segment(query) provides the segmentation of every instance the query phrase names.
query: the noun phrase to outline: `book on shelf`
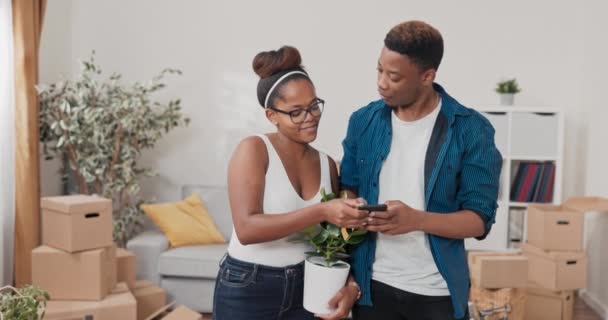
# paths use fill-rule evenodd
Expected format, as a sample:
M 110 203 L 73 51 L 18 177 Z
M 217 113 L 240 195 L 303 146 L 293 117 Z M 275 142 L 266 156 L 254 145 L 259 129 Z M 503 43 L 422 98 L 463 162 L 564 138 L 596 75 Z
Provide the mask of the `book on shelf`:
M 545 203 L 552 202 L 555 176 L 555 162 L 550 162 L 523 161 L 519 163 L 511 188 L 510 200 L 518 202 L 536 202 Z

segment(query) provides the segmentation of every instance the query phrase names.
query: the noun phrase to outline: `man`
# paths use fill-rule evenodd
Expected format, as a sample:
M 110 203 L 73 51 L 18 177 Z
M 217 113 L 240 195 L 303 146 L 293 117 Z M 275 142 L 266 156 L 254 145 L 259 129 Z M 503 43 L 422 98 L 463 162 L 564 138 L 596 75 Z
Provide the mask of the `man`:
M 378 63 L 378 90 L 382 98 L 358 110 L 351 116 L 346 137 L 343 142 L 344 154 L 341 166 L 341 184 L 351 197 L 360 195 L 370 203 L 387 203 L 387 212 L 371 212 L 366 227 L 372 232 L 370 237 L 352 251 L 352 268 L 362 294 L 353 312 L 355 320 L 376 319 L 462 319 L 467 317 L 467 303 L 470 283 L 463 239 L 470 237 L 485 238 L 494 222 L 502 158 L 494 143 L 494 129 L 488 121 L 476 111 L 463 106 L 434 81 L 443 55 L 443 41 L 439 32 L 428 24 L 418 21 L 410 21 L 394 26 L 386 36 Z

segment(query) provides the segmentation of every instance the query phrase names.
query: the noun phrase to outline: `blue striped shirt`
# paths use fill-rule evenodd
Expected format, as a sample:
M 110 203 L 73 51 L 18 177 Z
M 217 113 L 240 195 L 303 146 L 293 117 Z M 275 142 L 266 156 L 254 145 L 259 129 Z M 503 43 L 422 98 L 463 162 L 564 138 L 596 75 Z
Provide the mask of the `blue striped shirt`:
M 502 157 L 494 143 L 494 129 L 487 119 L 476 111 L 463 106 L 453 98 L 438 84 L 434 84 L 434 88 L 441 96 L 442 102 L 441 109 L 433 129 L 425 158 L 424 178 L 425 184 L 425 203 L 427 211 L 447 214 L 462 210 L 471 210 L 480 216 L 485 226 L 485 234 L 478 239 L 484 239 L 494 222 L 496 212 L 500 172 L 502 165 Z M 344 153 L 340 170 L 340 180 L 342 188 L 352 190 L 372 204 L 378 202 L 380 170 L 389 152 L 392 138 L 391 125 L 391 108 L 379 99 L 356 111 L 350 118 L 346 137 L 343 142 Z M 449 288 L 456 318 L 462 318 L 466 312 L 470 282 L 465 248 L 463 239 L 451 239 L 428 234 L 429 242 L 434 260 Z M 353 273 L 362 290 L 361 298 L 358 303 L 364 305 L 372 305 L 370 288 L 371 276 L 375 254 L 376 234 L 372 233 L 367 239 L 352 250 L 352 267 Z

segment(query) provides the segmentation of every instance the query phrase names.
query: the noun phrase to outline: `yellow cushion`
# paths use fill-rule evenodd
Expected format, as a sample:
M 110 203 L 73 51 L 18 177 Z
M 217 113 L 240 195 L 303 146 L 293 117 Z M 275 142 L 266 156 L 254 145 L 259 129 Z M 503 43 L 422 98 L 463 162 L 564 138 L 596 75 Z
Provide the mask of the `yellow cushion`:
M 149 204 L 144 204 L 140 207 L 145 213 L 160 229 L 168 239 L 172 247 L 207 244 L 226 243 L 225 239 L 218 230 L 213 220 L 197 194 L 193 193 L 192 195 L 181 201 L 171 203 Z

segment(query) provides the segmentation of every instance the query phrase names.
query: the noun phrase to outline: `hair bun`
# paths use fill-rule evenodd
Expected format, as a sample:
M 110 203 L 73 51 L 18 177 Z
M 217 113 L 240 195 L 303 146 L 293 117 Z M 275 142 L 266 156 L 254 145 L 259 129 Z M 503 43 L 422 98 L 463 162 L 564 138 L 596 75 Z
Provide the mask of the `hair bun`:
M 269 77 L 281 71 L 301 67 L 301 57 L 299 52 L 296 48 L 289 46 L 284 46 L 277 50 L 261 52 L 256 55 L 253 60 L 253 68 L 256 74 L 262 79 Z

